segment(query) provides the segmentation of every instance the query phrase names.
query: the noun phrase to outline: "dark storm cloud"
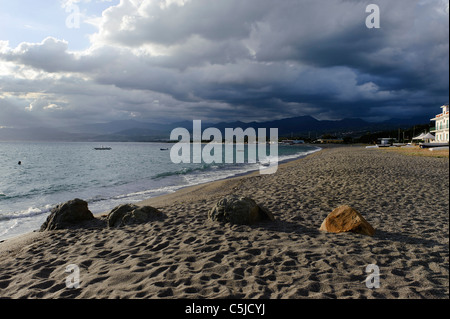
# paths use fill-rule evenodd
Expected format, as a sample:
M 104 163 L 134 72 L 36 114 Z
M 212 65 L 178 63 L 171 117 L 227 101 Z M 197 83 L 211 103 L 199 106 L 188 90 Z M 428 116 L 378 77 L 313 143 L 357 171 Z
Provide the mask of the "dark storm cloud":
M 441 104 L 448 102 L 449 47 L 448 40 L 448 1 L 434 0 L 376 1 L 381 11 L 381 29 L 369 29 L 365 26 L 366 6 L 374 1 L 342 0 L 319 1 L 307 0 L 235 0 L 217 1 L 203 0 L 153 1 L 126 0 L 104 11 L 98 33 L 91 35 L 92 47 L 84 52 L 69 52 L 66 41 L 50 38 L 36 44 L 24 43 L 14 49 L 0 46 L 0 59 L 12 63 L 23 70 L 30 69 L 39 73 L 29 82 L 35 92 L 47 92 L 41 111 L 51 117 L 81 114 L 89 119 L 130 117 L 153 118 L 201 116 L 205 119 L 243 119 L 256 120 L 301 115 L 311 115 L 324 118 L 360 117 L 375 118 L 394 116 L 401 117 L 435 113 Z M 0 81 L 0 87 L 15 91 L 14 85 L 5 76 Z

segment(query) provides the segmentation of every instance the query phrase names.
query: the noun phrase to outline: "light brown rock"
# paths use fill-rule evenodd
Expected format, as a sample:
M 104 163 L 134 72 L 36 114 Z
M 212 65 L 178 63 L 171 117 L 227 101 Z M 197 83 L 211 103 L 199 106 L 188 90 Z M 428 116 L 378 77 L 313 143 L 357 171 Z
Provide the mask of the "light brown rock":
M 330 213 L 325 219 L 321 225 L 320 230 L 335 233 L 348 232 L 352 232 L 365 235 L 372 236 L 375 234 L 375 229 L 365 220 L 361 214 L 351 207 L 346 205 L 337 208 Z

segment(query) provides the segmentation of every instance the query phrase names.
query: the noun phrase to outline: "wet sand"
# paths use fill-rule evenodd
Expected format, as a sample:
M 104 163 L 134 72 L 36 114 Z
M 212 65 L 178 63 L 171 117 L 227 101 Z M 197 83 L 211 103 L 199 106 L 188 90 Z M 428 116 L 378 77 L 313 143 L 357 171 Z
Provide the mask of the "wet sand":
M 354 146 L 329 148 L 304 158 L 281 165 L 276 174 L 261 176 L 257 173 L 183 189 L 176 193 L 147 200 L 140 204 L 158 207 L 168 217 L 161 221 L 117 229 L 95 228 L 33 233 L 0 243 L 0 297 L 15 298 L 270 298 L 449 298 L 449 158 L 418 157 Z M 229 194 L 237 194 L 250 197 L 270 210 L 277 219 L 272 223 L 262 223 L 251 226 L 214 223 L 207 218 L 208 212 L 221 197 Z M 318 231 L 322 221 L 332 210 L 341 205 L 349 205 L 358 210 L 377 231 L 373 237 L 350 233 L 332 234 Z M 80 289 L 66 288 L 66 266 L 76 264 L 80 270 Z M 376 264 L 380 273 L 380 288 L 366 288 L 366 266 Z

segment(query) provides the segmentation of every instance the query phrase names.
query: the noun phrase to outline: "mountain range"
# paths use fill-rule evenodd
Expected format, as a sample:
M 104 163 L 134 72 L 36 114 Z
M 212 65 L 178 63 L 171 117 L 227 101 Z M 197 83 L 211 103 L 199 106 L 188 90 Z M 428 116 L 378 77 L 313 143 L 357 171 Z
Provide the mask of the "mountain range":
M 28 128 L 0 128 L 0 141 L 69 141 L 78 142 L 82 141 L 103 142 L 139 142 L 168 141 L 172 130 L 179 127 L 188 129 L 192 133 L 193 121 L 186 121 L 168 124 L 158 123 L 152 123 L 135 120 L 123 120 L 104 123 L 78 125 L 69 127 L 55 128 L 32 127 Z M 357 118 L 349 118 L 336 121 L 324 120 L 318 120 L 310 116 L 300 116 L 285 119 L 262 122 L 254 122 L 246 123 L 241 121 L 213 123 L 202 122 L 202 130 L 211 127 L 217 128 L 224 134 L 226 128 L 236 128 L 240 127 L 245 130 L 247 128 L 278 128 L 280 136 L 290 137 L 295 136 L 301 136 L 314 138 L 326 134 L 357 137 L 366 133 L 409 128 L 416 125 L 429 123 L 429 118 L 423 117 L 418 117 L 407 119 L 391 119 L 387 121 L 374 123 Z

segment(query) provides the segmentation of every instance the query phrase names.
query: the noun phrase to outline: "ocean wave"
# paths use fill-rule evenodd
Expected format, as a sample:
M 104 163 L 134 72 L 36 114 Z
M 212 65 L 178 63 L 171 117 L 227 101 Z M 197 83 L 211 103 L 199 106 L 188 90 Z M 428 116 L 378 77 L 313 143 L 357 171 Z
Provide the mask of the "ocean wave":
M 15 220 L 12 225 L 8 225 L 8 227 L 3 230 L 0 229 L 0 237 L 2 237 L 6 235 L 11 232 L 14 228 L 16 228 L 19 224 L 18 220 Z
M 191 173 L 203 171 L 211 169 L 216 169 L 220 168 L 220 166 L 216 164 L 201 164 L 201 166 L 188 168 L 182 168 L 181 170 L 165 172 L 156 175 L 151 178 L 154 179 L 158 179 L 166 177 L 174 176 L 187 175 Z
M 278 161 L 279 162 L 283 162 L 288 160 L 292 160 L 298 158 L 304 157 L 322 150 L 323 149 L 319 147 L 315 147 L 317 148 L 311 150 L 305 151 L 300 152 L 295 154 L 279 156 Z
M 201 164 L 200 166 L 188 168 L 183 168 L 180 170 L 165 172 L 156 175 L 151 178 L 154 179 L 158 179 L 173 176 L 187 175 L 193 173 L 211 170 L 227 169 L 234 170 L 238 168 L 240 170 L 244 167 L 244 171 L 248 170 L 249 171 L 254 170 L 254 164 L 251 163 L 233 164 L 213 163 L 211 164 Z M 294 154 L 278 156 L 278 162 L 282 162 L 288 160 L 306 156 L 322 149 L 318 147 L 311 150 L 306 151 L 302 151 Z M 264 160 L 270 160 L 274 157 L 268 156 Z
M 128 198 L 142 198 L 142 199 L 146 198 L 145 196 L 162 193 L 170 193 L 175 192 L 178 188 L 179 190 L 180 186 L 166 186 L 168 187 L 163 187 L 155 189 L 151 189 L 142 191 L 134 192 L 126 194 L 115 196 L 111 199 L 116 200 Z
M 37 208 L 31 207 L 25 210 L 17 212 L 8 213 L 0 215 L 0 221 L 7 221 L 11 220 L 18 219 L 30 218 L 49 213 L 54 206 L 52 205 L 45 205 L 47 206 L 41 208 Z
M 126 200 L 132 202 L 136 202 L 140 201 L 163 194 L 173 193 L 182 186 L 169 186 L 151 189 L 147 189 L 142 191 L 133 191 L 128 193 L 116 195 L 106 196 L 98 196 L 87 200 L 88 204 L 94 205 L 97 210 L 109 209 L 118 203 L 122 203 Z
M 225 164 L 221 163 L 203 164 L 200 166 L 189 168 L 184 168 L 178 171 L 164 172 L 153 177 L 153 179 L 159 179 L 174 176 L 183 176 L 187 182 L 188 186 L 193 185 L 200 184 L 217 180 L 227 178 L 254 171 L 259 170 L 261 163 L 246 163 L 239 164 Z M 275 160 L 280 163 L 306 156 L 321 150 L 320 146 L 313 149 L 300 151 L 294 154 L 285 155 L 281 155 L 277 157 L 269 156 L 265 157 L 263 162 L 267 161 L 271 162 Z
M 94 203 L 103 201 L 108 200 L 108 199 L 109 198 L 99 195 L 97 196 L 96 196 L 92 198 L 87 199 L 86 201 L 89 203 Z

